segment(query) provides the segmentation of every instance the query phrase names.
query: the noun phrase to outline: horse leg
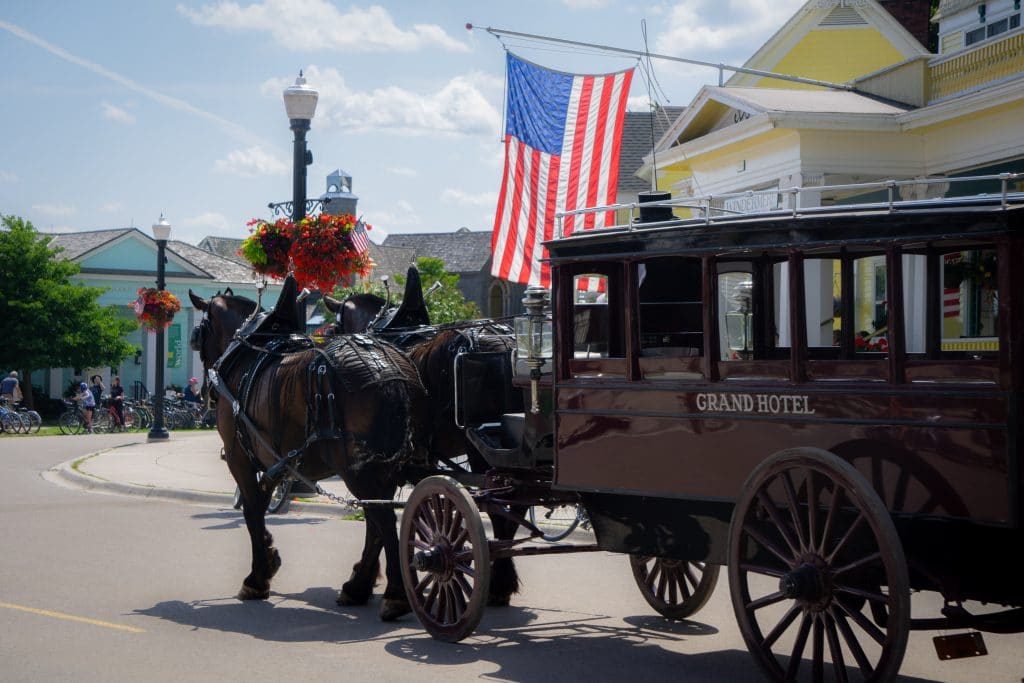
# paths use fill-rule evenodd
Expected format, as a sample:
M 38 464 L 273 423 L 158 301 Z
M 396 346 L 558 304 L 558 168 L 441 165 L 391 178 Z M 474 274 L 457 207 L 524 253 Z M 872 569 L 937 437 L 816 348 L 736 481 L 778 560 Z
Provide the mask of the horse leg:
M 260 487 L 254 471 L 246 456 L 226 451 L 225 459 L 241 491 L 243 500 L 243 514 L 250 537 L 252 553 L 251 573 L 243 580 L 242 586 L 237 596 L 241 600 L 265 599 L 269 596 L 271 579 L 280 568 L 281 560 L 277 549 L 273 547 L 273 537 L 267 529 L 265 522 L 266 509 L 269 502 L 269 494 L 262 491 Z
M 488 599 L 488 606 L 509 606 L 511 595 L 519 591 L 520 585 L 518 574 L 512 558 L 508 557 L 496 559 L 492 562 L 492 568 Z M 519 525 L 515 522 L 497 514 L 489 515 L 491 520 L 495 538 L 499 540 L 510 540 L 514 538 Z M 525 506 L 511 506 L 511 514 L 521 516 L 526 512 Z
M 379 505 L 366 507 L 367 522 L 375 525 L 382 541 L 385 554 L 387 583 L 380 607 L 379 614 L 382 621 L 393 621 L 410 612 L 411 608 L 406 595 L 402 577 L 396 513 L 392 507 Z
M 383 543 L 376 526 L 368 521 L 364 521 L 365 533 L 363 551 L 360 559 L 355 565 L 348 581 L 344 583 L 336 599 L 337 605 L 345 606 L 364 605 L 369 601 L 380 572 L 380 553 L 383 547 Z

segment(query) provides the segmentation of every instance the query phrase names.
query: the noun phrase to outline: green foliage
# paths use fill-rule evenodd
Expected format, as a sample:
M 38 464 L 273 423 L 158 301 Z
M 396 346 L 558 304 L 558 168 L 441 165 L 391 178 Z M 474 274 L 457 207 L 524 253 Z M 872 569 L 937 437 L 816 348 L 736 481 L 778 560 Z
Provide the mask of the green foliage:
M 50 367 L 88 367 L 118 365 L 136 349 L 122 338 L 137 327 L 134 321 L 118 316 L 120 306 L 101 306 L 96 303 L 104 290 L 70 282 L 70 278 L 79 272 L 78 265 L 59 256 L 59 250 L 49 247 L 50 238 L 38 234 L 30 222 L 14 216 L 3 216 L 0 232 L 0 315 L 5 331 L 4 342 L 0 347 L 0 368 L 18 368 L 26 371 Z
M 475 302 L 467 301 L 457 286 L 460 276 L 445 271 L 443 262 L 440 258 L 426 257 L 419 257 L 416 262 L 424 292 L 436 282 L 440 282 L 442 286 L 428 296 L 426 303 L 431 323 L 440 324 L 481 318 L 482 314 Z M 371 293 L 387 300 L 387 292 L 377 279 L 365 287 L 336 289 L 332 296 L 341 299 L 356 293 Z M 406 278 L 401 275 L 395 275 L 392 287 L 392 306 L 398 306 L 403 298 Z

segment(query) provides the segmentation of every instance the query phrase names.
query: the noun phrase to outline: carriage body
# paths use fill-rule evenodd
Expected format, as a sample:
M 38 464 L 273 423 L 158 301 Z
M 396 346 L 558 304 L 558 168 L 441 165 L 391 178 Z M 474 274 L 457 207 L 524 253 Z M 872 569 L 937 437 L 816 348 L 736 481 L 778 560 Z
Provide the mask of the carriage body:
M 993 201 L 826 211 L 812 215 L 779 214 L 714 221 L 669 221 L 587 233 L 550 242 L 556 353 L 550 375 L 555 464 L 553 489 L 578 492 L 586 506 L 602 549 L 725 564 L 730 520 L 747 476 L 766 458 L 791 448 L 823 448 L 850 463 L 875 490 L 893 518 L 907 556 L 912 588 L 939 590 L 950 600 L 973 599 L 1024 606 L 1018 567 L 1009 558 L 1021 544 L 1020 428 L 1022 415 L 1024 312 L 1018 301 L 1024 286 L 1024 208 Z M 602 281 L 600 301 L 581 293 L 580 278 Z

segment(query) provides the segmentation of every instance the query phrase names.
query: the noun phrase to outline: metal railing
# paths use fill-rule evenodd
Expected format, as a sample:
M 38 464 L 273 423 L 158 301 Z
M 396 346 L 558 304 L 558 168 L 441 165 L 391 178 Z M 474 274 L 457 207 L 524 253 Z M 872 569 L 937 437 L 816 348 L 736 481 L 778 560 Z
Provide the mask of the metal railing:
M 648 229 L 667 226 L 708 225 L 718 221 L 777 216 L 793 216 L 854 211 L 878 211 L 893 212 L 901 209 L 933 207 L 956 204 L 989 204 L 998 202 L 1004 209 L 1012 205 L 1024 204 L 1024 192 L 1010 188 L 1012 183 L 1024 182 L 1024 173 L 1002 173 L 976 176 L 908 179 L 781 189 L 755 190 L 697 196 L 643 203 L 637 202 L 586 208 L 556 213 L 556 239 L 616 230 L 630 232 L 637 229 Z M 577 230 L 571 235 L 564 235 L 564 218 L 608 211 L 627 211 L 627 223 L 587 231 Z M 975 183 L 998 182 L 999 192 L 969 195 L 927 198 L 929 187 L 946 185 L 940 193 L 944 195 L 948 188 L 959 183 Z M 840 194 L 848 196 L 861 196 L 877 192 L 885 193 L 884 201 L 873 201 L 804 206 L 801 201 L 804 195 Z M 668 207 L 674 210 L 687 209 L 698 213 L 698 217 L 639 223 L 638 216 L 641 208 Z M 778 208 L 748 212 L 727 208 L 724 203 L 731 199 L 747 199 L 754 205 L 757 197 L 765 197 Z M 912 198 L 902 198 L 904 188 Z

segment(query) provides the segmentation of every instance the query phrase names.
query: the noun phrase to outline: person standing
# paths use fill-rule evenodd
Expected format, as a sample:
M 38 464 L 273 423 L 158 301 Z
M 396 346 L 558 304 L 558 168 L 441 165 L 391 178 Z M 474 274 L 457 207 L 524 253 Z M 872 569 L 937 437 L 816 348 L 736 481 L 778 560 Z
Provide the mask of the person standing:
M 23 397 L 19 381 L 19 375 L 17 371 L 11 371 L 8 376 L 0 382 L 0 395 L 8 399 L 13 404 L 21 401 Z
M 93 393 L 85 382 L 81 382 L 79 386 L 79 393 L 75 396 L 73 400 L 82 402 L 82 409 L 85 419 L 85 426 L 88 433 L 93 434 L 93 417 L 96 405 L 96 401 Z
M 202 390 L 198 380 L 195 376 L 189 379 L 189 383 L 184 392 L 184 400 L 189 403 L 198 404 L 203 402 Z
M 124 419 L 124 389 L 120 382 L 119 376 L 113 376 L 109 394 L 110 400 L 115 412 L 116 422 L 116 427 L 123 431 L 125 426 Z
M 102 377 L 97 374 L 91 377 L 90 380 L 92 384 L 89 388 L 93 395 L 94 399 L 94 406 L 100 406 L 105 387 L 102 381 Z

